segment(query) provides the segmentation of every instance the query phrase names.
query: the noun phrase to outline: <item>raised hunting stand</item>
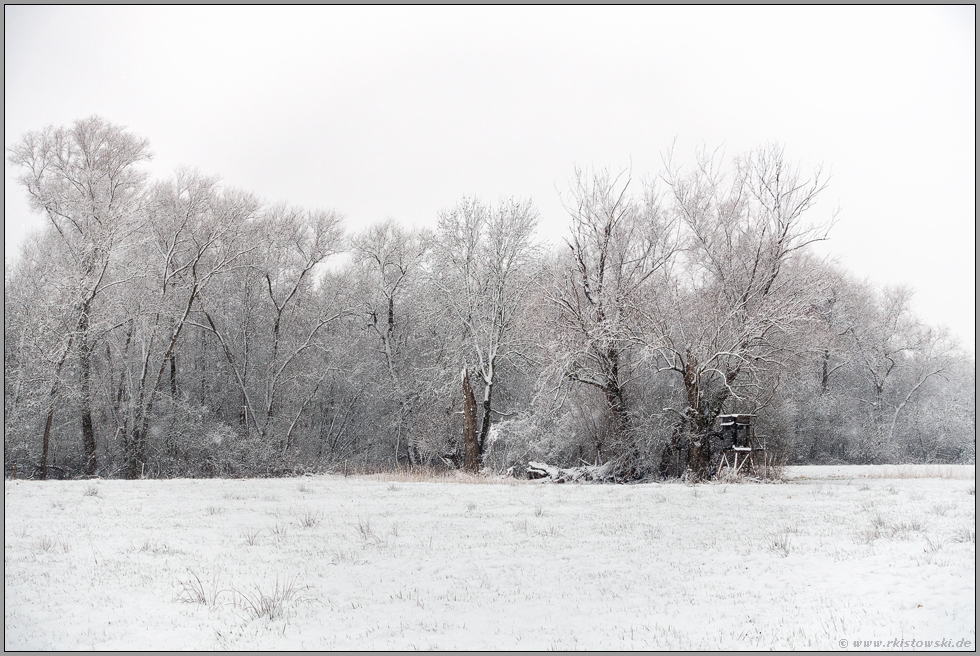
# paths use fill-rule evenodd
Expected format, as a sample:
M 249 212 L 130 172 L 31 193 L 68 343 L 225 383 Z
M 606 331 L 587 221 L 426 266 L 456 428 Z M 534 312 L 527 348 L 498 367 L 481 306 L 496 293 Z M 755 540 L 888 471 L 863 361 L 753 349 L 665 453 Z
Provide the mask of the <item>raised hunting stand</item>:
M 751 419 L 757 415 L 747 414 L 718 415 L 720 422 L 720 435 L 723 445 L 722 456 L 718 464 L 717 476 L 726 467 L 735 475 L 752 472 L 768 477 L 768 461 L 766 457 L 765 438 L 755 435 Z

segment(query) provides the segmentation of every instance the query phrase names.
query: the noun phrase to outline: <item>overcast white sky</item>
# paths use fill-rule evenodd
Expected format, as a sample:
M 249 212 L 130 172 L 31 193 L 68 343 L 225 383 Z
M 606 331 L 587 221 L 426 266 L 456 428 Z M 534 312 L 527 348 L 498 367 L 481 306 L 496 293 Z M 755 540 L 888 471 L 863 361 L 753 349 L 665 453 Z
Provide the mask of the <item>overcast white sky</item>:
M 774 140 L 806 171 L 821 163 L 833 173 L 831 184 L 812 218 L 826 218 L 838 204 L 841 218 L 825 248 L 861 278 L 915 287 L 918 312 L 932 324 L 948 324 L 970 350 L 975 349 L 975 7 L 563 7 L 400 7 L 238 8 L 6 7 L 5 12 L 5 146 L 26 132 L 98 114 L 151 140 L 156 176 L 185 163 L 270 199 L 341 210 L 353 231 L 390 216 L 410 225 L 434 224 L 436 212 L 470 193 L 492 200 L 511 195 L 531 197 L 542 213 L 542 237 L 557 242 L 568 224 L 558 196 L 576 165 L 632 169 L 635 178 L 658 173 L 661 155 L 676 138 L 676 152 L 687 158 L 702 144 L 735 154 Z M 26 234 L 42 224 L 29 210 L 8 163 L 5 180 L 5 257 L 13 257 Z

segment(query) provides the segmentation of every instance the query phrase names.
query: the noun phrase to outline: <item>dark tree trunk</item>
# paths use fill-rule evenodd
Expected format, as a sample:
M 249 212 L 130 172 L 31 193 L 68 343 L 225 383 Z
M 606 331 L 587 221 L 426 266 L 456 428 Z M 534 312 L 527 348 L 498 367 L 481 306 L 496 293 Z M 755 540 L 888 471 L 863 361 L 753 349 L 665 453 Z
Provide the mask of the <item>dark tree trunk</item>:
M 822 362 L 821 385 L 820 396 L 824 395 L 827 391 L 829 380 L 829 357 L 830 359 L 829 351 L 825 350 L 823 354 Z
M 478 459 L 481 457 L 485 450 L 487 439 L 491 425 L 492 401 L 492 383 L 486 385 L 487 386 L 484 392 L 484 399 L 482 405 L 483 414 L 482 418 L 480 431 L 477 443 L 478 445 Z
M 48 475 L 48 462 L 49 456 L 50 434 L 53 421 L 54 409 L 54 391 L 52 391 L 52 397 L 45 423 L 42 439 L 42 453 L 39 471 L 39 475 L 41 479 L 47 479 Z
M 72 348 L 74 338 L 69 338 L 55 371 L 55 377 L 50 389 L 48 399 L 48 411 L 45 422 L 42 438 L 42 455 L 39 470 L 39 474 L 42 479 L 46 479 L 48 475 L 48 461 L 50 449 L 50 437 L 55 409 L 55 403 L 58 391 L 58 382 L 64 365 Z
M 169 358 L 169 376 L 171 397 L 175 399 L 177 398 L 177 389 L 178 391 L 177 382 L 176 355 L 172 352 Z
M 691 435 L 688 456 L 688 467 L 697 480 L 703 480 L 709 478 L 711 474 L 710 467 L 711 455 L 710 442 L 710 438 L 707 431 Z
M 465 458 L 464 465 L 466 470 L 478 473 L 480 464 L 479 449 L 476 430 L 476 404 L 467 369 L 463 369 L 462 382 L 464 406 L 463 412 L 464 416 L 464 448 Z
M 127 477 L 134 480 L 140 478 L 144 472 L 144 468 L 146 461 L 146 451 L 145 438 L 146 432 L 143 426 L 134 426 L 128 445 L 127 452 Z
M 725 380 L 726 384 L 709 396 L 702 387 L 702 382 L 697 367 L 697 362 L 688 354 L 688 361 L 684 369 L 684 383 L 687 400 L 685 415 L 680 422 L 670 443 L 665 449 L 661 461 L 661 475 L 671 469 L 670 462 L 678 457 L 682 436 L 686 434 L 688 438 L 686 467 L 697 480 L 704 480 L 711 477 L 711 429 L 725 402 L 730 395 L 729 386 L 739 373 L 737 368 L 726 373 Z
M 91 411 L 88 407 L 82 414 L 82 430 L 85 453 L 85 474 L 88 476 L 95 476 L 97 468 L 96 440 Z
M 613 414 L 616 421 L 616 430 L 621 435 L 627 432 L 629 425 L 629 419 L 623 391 L 619 381 L 619 352 L 615 349 L 610 349 L 605 355 L 609 368 L 607 379 L 603 391 L 608 405 Z
M 91 383 L 91 356 L 92 350 L 91 346 L 83 336 L 80 342 L 79 354 L 80 358 L 81 398 L 82 402 L 81 419 L 82 437 L 85 463 L 84 470 L 85 474 L 89 476 L 95 475 L 97 468 L 96 440 L 92 412 Z M 84 328 L 87 328 L 87 319 L 84 323 Z

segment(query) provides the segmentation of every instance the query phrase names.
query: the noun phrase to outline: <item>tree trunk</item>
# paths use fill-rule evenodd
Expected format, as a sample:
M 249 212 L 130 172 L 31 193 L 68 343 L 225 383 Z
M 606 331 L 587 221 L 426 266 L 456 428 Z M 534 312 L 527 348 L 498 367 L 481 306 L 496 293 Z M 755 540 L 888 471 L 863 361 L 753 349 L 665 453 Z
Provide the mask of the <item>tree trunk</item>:
M 50 448 L 50 436 L 55 408 L 55 401 L 57 397 L 58 385 L 58 381 L 65 363 L 72 348 L 74 337 L 70 337 L 63 351 L 60 359 L 55 371 L 55 377 L 50 389 L 48 397 L 48 411 L 42 438 L 42 456 L 39 470 L 39 474 L 42 479 L 46 479 L 48 474 L 48 460 Z
M 606 382 L 603 391 L 606 397 L 607 403 L 615 418 L 617 431 L 621 435 L 625 434 L 629 427 L 629 420 L 625 398 L 619 380 L 619 362 L 620 358 L 619 351 L 615 349 L 610 349 L 604 354 L 609 366 Z
M 476 429 L 476 404 L 467 369 L 464 368 L 462 374 L 462 384 L 464 407 L 463 411 L 464 417 L 464 437 L 465 469 L 475 473 L 479 471 L 480 462 L 479 451 Z
M 79 354 L 80 358 L 81 398 L 82 403 L 81 412 L 81 423 L 85 464 L 84 473 L 89 476 L 95 475 L 97 468 L 96 440 L 92 415 L 91 380 L 91 357 L 92 347 L 84 336 L 80 341 Z M 84 326 L 87 329 L 87 319 Z
M 144 472 L 144 467 L 146 463 L 146 421 L 143 425 L 135 425 L 131 434 L 127 451 L 127 477 L 134 480 L 139 479 Z
M 687 467 L 697 480 L 704 480 L 711 477 L 711 428 L 730 394 L 729 387 L 740 371 L 736 368 L 725 373 L 725 384 L 709 397 L 701 387 L 701 379 L 694 362 L 690 362 L 685 366 L 684 379 L 688 403 L 686 421 L 690 439 L 688 451 Z
M 710 446 L 710 438 L 707 432 L 703 432 L 696 434 L 692 434 L 690 438 L 690 444 L 688 454 L 688 467 L 697 481 L 709 478 L 711 474 L 710 467 L 711 453 Z
M 178 389 L 177 382 L 176 357 L 175 353 L 171 353 L 169 360 L 169 367 L 170 389 L 171 397 L 175 400 L 177 397 L 177 393 Z
M 52 396 L 46 420 L 42 438 L 42 456 L 39 471 L 39 475 L 41 479 L 47 479 L 48 473 L 48 466 L 50 435 L 54 412 L 54 391 L 52 390 Z
M 482 406 L 483 413 L 480 431 L 477 443 L 478 447 L 478 460 L 485 451 L 487 437 L 488 437 L 491 424 L 492 400 L 491 401 L 493 386 L 492 388 L 492 381 L 486 384 Z

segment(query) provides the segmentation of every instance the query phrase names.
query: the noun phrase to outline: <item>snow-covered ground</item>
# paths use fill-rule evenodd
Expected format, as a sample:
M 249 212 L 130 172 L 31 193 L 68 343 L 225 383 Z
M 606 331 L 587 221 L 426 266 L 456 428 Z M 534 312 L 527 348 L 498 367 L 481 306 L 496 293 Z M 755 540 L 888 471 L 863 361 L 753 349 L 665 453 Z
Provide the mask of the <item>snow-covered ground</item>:
M 975 468 L 949 474 L 876 476 L 873 469 L 853 476 L 823 468 L 793 468 L 784 484 L 721 484 L 559 485 L 534 482 L 406 481 L 391 477 L 329 476 L 273 480 L 5 481 L 4 562 L 5 650 L 103 649 L 838 649 L 842 646 L 917 647 L 975 648 Z

